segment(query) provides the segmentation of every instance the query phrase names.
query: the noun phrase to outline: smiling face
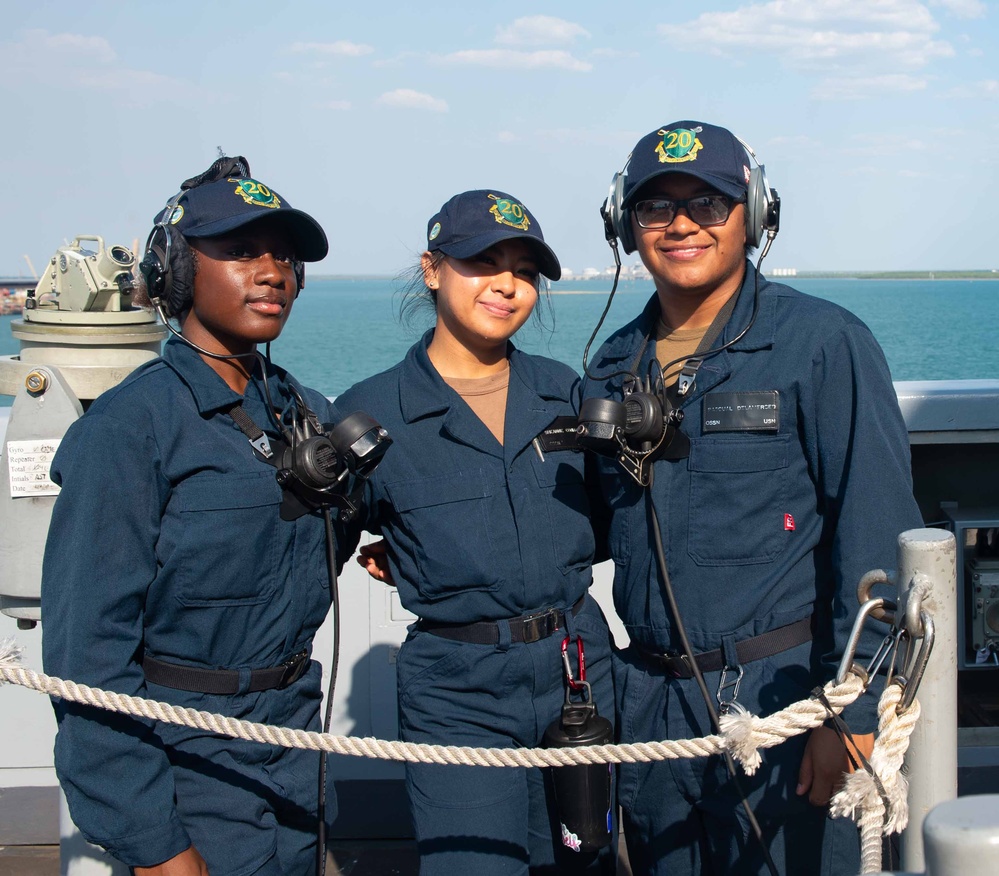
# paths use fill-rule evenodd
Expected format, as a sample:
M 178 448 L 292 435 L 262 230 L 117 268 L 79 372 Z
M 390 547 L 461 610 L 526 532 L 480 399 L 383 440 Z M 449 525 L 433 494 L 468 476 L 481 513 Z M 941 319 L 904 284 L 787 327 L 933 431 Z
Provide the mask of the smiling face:
M 740 287 L 745 272 L 745 205 L 736 203 L 724 225 L 700 226 L 693 221 L 682 207 L 666 229 L 646 229 L 639 226 L 633 215 L 632 226 L 641 259 L 652 275 L 661 298 L 694 299 L 721 298 L 725 300 Z M 681 173 L 669 173 L 658 176 L 643 185 L 634 200 L 659 198 L 685 199 L 704 194 L 716 194 L 717 190 L 696 177 Z
M 277 338 L 290 314 L 297 291 L 294 263 L 295 255 L 290 236 L 280 225 L 268 222 L 257 222 L 224 236 L 189 240 L 196 260 L 192 307 L 183 321 L 182 332 L 189 340 L 213 352 L 230 354 L 251 352 L 257 344 L 272 341 Z
M 468 259 L 446 257 L 435 266 L 430 252 L 423 255 L 424 278 L 429 288 L 436 289 L 437 318 L 434 339 L 434 344 L 463 349 L 477 356 L 500 350 L 505 357 L 506 343 L 528 319 L 538 299 L 539 267 L 533 248 L 523 239 L 507 239 Z

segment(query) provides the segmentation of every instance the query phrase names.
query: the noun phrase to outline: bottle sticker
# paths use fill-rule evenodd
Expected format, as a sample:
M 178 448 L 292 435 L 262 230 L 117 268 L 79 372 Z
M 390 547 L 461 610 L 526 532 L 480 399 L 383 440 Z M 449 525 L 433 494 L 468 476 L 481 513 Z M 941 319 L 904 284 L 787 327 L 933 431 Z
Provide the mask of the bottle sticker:
M 572 850 L 577 852 L 581 852 L 581 842 L 578 836 L 567 828 L 565 824 L 561 824 L 562 844 Z
M 6 449 L 11 498 L 20 498 L 58 495 L 61 488 L 51 481 L 49 476 L 52 460 L 62 439 L 37 439 L 33 440 L 14 440 L 6 442 Z

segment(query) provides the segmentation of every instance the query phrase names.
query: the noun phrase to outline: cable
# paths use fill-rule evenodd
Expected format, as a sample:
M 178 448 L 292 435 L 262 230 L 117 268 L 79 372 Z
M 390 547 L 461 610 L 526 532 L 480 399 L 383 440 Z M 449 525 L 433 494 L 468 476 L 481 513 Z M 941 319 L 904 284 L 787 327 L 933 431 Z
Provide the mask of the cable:
M 595 328 L 584 349 L 583 360 L 583 370 L 584 376 L 594 380 L 601 379 L 609 379 L 621 375 L 628 375 L 632 372 L 624 371 L 618 371 L 601 378 L 588 372 L 587 364 L 588 352 L 608 313 L 618 286 L 621 269 L 621 264 L 616 237 L 608 241 L 612 249 L 616 268 L 612 288 L 609 294 L 607 302 Z
M 231 354 L 221 354 L 212 352 L 205 349 L 196 344 L 185 336 L 173 326 L 163 310 L 162 303 L 159 298 L 151 300 L 158 315 L 166 328 L 175 336 L 183 342 L 197 351 L 202 354 L 218 360 L 226 360 L 255 357 L 258 355 L 255 349 L 247 353 Z
M 751 316 L 745 327 L 733 338 L 720 346 L 692 356 L 681 357 L 666 363 L 661 369 L 664 384 L 666 372 L 675 365 L 690 359 L 695 359 L 701 362 L 731 347 L 745 336 L 755 323 L 759 312 L 760 303 L 759 284 L 760 268 L 776 235 L 775 231 L 767 231 L 767 239 L 755 267 L 754 284 L 754 301 Z M 597 376 L 589 372 L 587 362 L 589 350 L 599 331 L 609 310 L 618 286 L 621 265 L 616 238 L 609 241 L 614 257 L 616 269 L 614 279 L 607 303 L 599 320 L 584 349 L 583 360 L 583 374 L 589 379 L 606 381 L 622 375 L 638 378 L 630 371 L 616 371 L 605 375 Z
M 648 508 L 652 519 L 656 555 L 663 582 L 663 587 L 679 638 L 688 661 L 694 678 L 703 698 L 715 731 L 720 733 L 720 721 L 698 665 L 676 602 L 668 571 L 658 517 L 654 506 L 650 484 L 646 494 Z M 726 749 L 723 753 L 726 767 L 737 793 L 741 799 L 742 805 L 753 832 L 758 842 L 771 876 L 779 876 L 777 869 L 762 835 L 762 831 L 739 780 L 735 765 L 730 753 Z
M 330 584 L 334 643 L 323 728 L 323 733 L 329 733 L 331 722 L 333 698 L 337 676 L 339 657 L 340 624 L 338 578 L 336 570 L 336 541 L 329 508 L 323 507 L 322 512 L 324 523 L 328 579 Z M 316 871 L 319 876 L 325 876 L 326 862 L 326 780 L 327 752 L 320 752 L 317 840 L 317 852 Z

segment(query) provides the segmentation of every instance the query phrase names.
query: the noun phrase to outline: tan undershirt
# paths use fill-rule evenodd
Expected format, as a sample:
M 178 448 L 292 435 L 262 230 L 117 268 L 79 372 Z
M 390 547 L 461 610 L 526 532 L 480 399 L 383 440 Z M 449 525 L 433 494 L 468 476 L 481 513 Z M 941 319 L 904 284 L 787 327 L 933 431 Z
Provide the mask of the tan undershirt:
M 504 436 L 505 412 L 510 375 L 509 362 L 503 372 L 481 378 L 459 378 L 442 376 L 443 381 L 458 393 L 502 445 Z
M 682 360 L 669 368 L 669 372 L 664 375 L 667 387 L 675 383 L 686 359 L 695 353 L 710 326 L 684 330 L 671 328 L 660 316 L 656 328 L 656 357 L 662 367 L 678 358 Z

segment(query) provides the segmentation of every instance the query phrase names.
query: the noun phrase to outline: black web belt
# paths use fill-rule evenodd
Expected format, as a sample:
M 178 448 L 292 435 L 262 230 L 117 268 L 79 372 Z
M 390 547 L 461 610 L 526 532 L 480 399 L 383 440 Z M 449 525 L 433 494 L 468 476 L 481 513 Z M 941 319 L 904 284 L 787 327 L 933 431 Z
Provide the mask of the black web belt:
M 532 643 L 549 637 L 557 631 L 565 628 L 566 611 L 571 611 L 572 616 L 577 615 L 585 602 L 585 594 L 568 610 L 551 608 L 545 611 L 509 619 L 511 638 L 512 643 Z M 496 644 L 500 641 L 499 624 L 494 621 L 483 621 L 466 624 L 450 624 L 434 622 L 420 619 L 416 625 L 418 629 L 441 637 L 460 642 L 476 644 Z
M 180 665 L 145 656 L 142 662 L 143 670 L 147 681 L 173 689 L 219 695 L 234 695 L 243 690 L 248 693 L 276 689 L 283 689 L 296 681 L 304 674 L 310 663 L 308 652 L 304 650 L 278 666 L 250 671 L 249 686 L 244 689 L 240 686 L 241 671 L 237 670 L 209 669 Z
M 741 666 L 785 651 L 810 641 L 812 637 L 812 617 L 798 621 L 736 643 L 735 650 Z M 648 662 L 663 668 L 675 678 L 692 678 L 693 674 L 687 656 L 675 651 L 659 653 L 637 646 L 638 653 Z M 725 667 L 724 651 L 718 649 L 695 655 L 696 662 L 702 673 L 718 671 Z

